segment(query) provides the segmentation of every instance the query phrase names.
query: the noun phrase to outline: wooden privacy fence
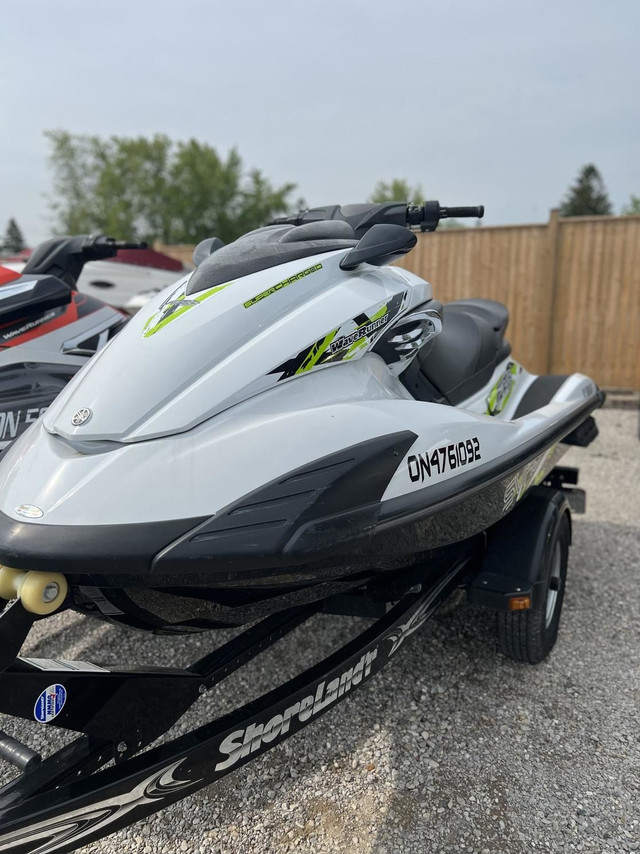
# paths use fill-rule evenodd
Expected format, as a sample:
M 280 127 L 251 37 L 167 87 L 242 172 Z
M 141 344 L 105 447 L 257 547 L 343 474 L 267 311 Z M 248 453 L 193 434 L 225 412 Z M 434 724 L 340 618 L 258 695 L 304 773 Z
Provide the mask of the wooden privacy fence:
M 428 280 L 433 285 L 435 297 L 443 301 L 482 296 L 507 304 L 511 315 L 508 335 L 514 356 L 534 373 L 568 373 L 579 371 L 592 376 L 603 388 L 640 388 L 640 216 L 559 218 L 557 211 L 552 211 L 548 224 L 447 230 L 419 235 L 417 247 L 398 264 Z
M 640 389 L 640 216 L 561 218 L 552 210 L 548 224 L 454 229 L 419 235 L 416 248 L 397 263 L 432 283 L 435 297 L 443 302 L 470 297 L 486 297 L 507 304 L 511 317 L 507 334 L 515 357 L 534 373 L 570 373 L 578 371 L 591 375 L 601 387 Z M 193 247 L 156 244 L 155 248 L 189 263 Z
M 193 252 L 196 245 L 190 244 L 165 244 L 160 241 L 155 241 L 153 245 L 154 250 L 170 256 L 179 261 L 188 268 L 193 268 Z

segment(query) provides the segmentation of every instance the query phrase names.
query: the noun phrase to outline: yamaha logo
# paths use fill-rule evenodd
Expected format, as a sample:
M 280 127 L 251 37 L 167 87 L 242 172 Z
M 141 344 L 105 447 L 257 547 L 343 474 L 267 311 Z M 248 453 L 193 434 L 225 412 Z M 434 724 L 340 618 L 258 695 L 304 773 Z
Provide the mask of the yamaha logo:
M 91 418 L 92 412 L 89 408 L 82 408 L 76 412 L 71 419 L 73 426 L 80 426 L 84 424 Z
M 28 504 L 22 504 L 15 508 L 15 513 L 24 517 L 29 518 L 40 518 L 44 515 L 44 511 L 40 508 L 34 505 Z

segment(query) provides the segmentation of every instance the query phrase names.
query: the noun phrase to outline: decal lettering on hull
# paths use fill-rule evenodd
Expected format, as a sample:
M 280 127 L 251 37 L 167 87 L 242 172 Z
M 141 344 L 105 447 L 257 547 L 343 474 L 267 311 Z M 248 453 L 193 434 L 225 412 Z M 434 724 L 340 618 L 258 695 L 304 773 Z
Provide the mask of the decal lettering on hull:
M 44 314 L 40 317 L 8 331 L 0 333 L 0 339 L 4 342 L 10 341 L 17 336 L 25 334 L 31 330 L 39 327 L 57 317 L 61 312 L 54 310 Z
M 396 293 L 389 301 L 380 303 L 335 329 L 271 371 L 270 374 L 281 374 L 278 381 L 290 378 L 325 364 L 359 357 L 368 351 L 378 339 L 381 333 L 399 314 L 404 304 L 406 293 Z
M 268 289 L 258 294 L 249 300 L 243 303 L 245 309 L 249 308 L 264 299 L 295 282 L 323 268 L 321 264 L 316 264 L 280 282 Z
M 48 407 L 44 407 L 30 408 L 26 410 L 0 411 L 0 440 L 5 440 L 10 441 L 14 439 L 25 430 L 28 426 L 34 422 L 46 411 Z
M 407 459 L 408 474 L 411 482 L 424 482 L 425 478 L 431 478 L 434 474 L 443 475 L 447 470 L 451 471 L 482 459 L 479 440 L 476 436 L 469 439 L 437 448 L 432 452 L 421 453 L 410 455 Z
M 522 369 L 516 362 L 508 362 L 505 372 L 498 380 L 491 390 L 486 400 L 487 406 L 487 414 L 493 416 L 500 414 L 508 402 L 519 375 Z
M 356 342 L 386 325 L 389 320 L 389 314 L 385 313 L 382 317 L 360 327 L 354 332 L 349 335 L 340 337 L 332 342 L 330 346 L 330 350 L 332 355 L 341 350 L 349 347 Z
M 555 444 L 544 453 L 530 462 L 510 479 L 505 487 L 504 500 L 504 513 L 509 512 L 532 485 L 538 485 L 544 478 L 552 466 L 559 445 Z

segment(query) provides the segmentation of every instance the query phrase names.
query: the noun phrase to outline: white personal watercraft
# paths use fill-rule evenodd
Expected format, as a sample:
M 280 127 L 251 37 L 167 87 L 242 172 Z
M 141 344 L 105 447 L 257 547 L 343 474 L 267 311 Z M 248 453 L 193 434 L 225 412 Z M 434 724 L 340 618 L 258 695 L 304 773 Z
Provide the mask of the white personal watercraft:
M 70 851 L 209 783 L 301 728 L 383 666 L 456 586 L 465 586 L 471 601 L 497 610 L 500 646 L 511 657 L 536 663 L 556 642 L 570 539 L 569 505 L 583 500 L 575 470 L 556 467 L 568 444 L 586 445 L 598 434 L 591 413 L 604 399 L 593 381 L 584 375 L 534 377 L 513 358 L 504 335 L 509 315 L 504 305 L 481 299 L 439 304 L 425 280 L 388 264 L 416 245 L 413 227 L 432 232 L 443 217 L 482 216 L 483 208 L 443 208 L 429 201 L 420 207 L 397 204 L 318 208 L 254 231 L 225 247 L 213 237 L 195 248 L 196 271 L 154 299 L 72 380 L 44 415 L 10 448 L 0 466 L 0 596 L 14 601 L 0 616 L 0 711 L 85 733 L 75 744 L 45 761 L 14 739 L 0 739 L 0 754 L 26 773 L 0 791 L 0 851 Z M 158 633 L 189 632 L 259 622 L 185 671 L 99 668 L 16 657 L 33 621 L 65 608 Z M 171 725 L 200 694 L 320 609 L 380 617 L 374 625 L 345 648 L 275 691 L 182 739 L 132 757 Z M 163 715 L 147 712 L 161 694 Z M 95 770 L 115 757 L 116 767 Z

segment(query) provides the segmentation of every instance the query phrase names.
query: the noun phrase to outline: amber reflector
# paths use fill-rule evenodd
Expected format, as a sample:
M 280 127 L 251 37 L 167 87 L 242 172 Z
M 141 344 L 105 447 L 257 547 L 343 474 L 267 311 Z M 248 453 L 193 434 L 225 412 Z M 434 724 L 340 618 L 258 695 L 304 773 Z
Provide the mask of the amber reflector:
M 509 609 L 512 611 L 517 611 L 530 609 L 531 605 L 531 600 L 530 596 L 515 596 L 509 598 Z

